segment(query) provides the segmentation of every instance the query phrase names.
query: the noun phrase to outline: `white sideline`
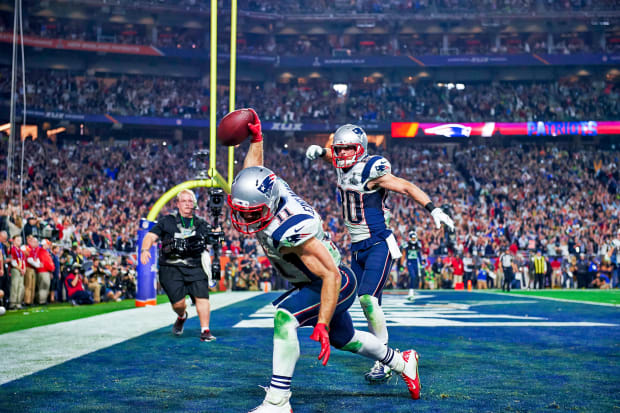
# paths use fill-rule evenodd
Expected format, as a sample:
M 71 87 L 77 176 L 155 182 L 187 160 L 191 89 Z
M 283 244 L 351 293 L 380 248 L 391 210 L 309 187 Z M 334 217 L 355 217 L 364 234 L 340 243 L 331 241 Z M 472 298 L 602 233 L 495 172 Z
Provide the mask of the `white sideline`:
M 174 316 L 169 303 L 155 306 L 118 311 L 66 322 L 32 328 L 0 335 L 0 370 L 0 385 L 64 362 L 167 326 L 173 324 Z M 219 294 L 215 294 L 210 297 L 212 311 L 256 296 L 262 292 L 230 292 Z M 195 306 L 188 306 L 189 317 L 196 316 Z

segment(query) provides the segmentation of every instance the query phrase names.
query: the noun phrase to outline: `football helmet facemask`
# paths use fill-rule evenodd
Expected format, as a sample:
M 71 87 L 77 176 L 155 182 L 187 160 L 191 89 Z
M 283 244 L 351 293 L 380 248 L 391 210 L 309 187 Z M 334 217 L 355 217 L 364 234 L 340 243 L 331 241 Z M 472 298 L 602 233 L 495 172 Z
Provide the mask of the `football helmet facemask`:
M 348 168 L 353 166 L 357 162 L 367 155 L 367 145 L 368 141 L 367 136 L 363 129 L 358 126 L 350 124 L 346 124 L 337 129 L 334 135 L 332 147 L 332 163 L 337 168 Z M 355 153 L 350 155 L 344 155 L 340 153 L 342 149 L 353 147 L 355 148 Z
M 231 211 L 231 221 L 234 228 L 240 232 L 247 234 L 252 234 L 261 231 L 269 225 L 274 217 L 274 213 L 280 200 L 280 194 L 276 175 L 270 170 L 261 166 L 256 166 L 243 169 L 236 177 L 233 182 L 231 188 L 231 194 L 228 195 L 228 201 Z

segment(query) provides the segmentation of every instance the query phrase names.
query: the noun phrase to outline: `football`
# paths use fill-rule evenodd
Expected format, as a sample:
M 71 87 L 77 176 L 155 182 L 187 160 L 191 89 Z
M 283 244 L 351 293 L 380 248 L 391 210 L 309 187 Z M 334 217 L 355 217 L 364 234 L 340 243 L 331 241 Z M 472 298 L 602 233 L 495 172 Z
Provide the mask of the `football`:
M 251 133 L 247 125 L 255 122 L 253 113 L 248 109 L 239 109 L 227 114 L 220 122 L 217 128 L 217 139 L 219 143 L 225 146 L 231 146 L 238 145 L 248 137 Z

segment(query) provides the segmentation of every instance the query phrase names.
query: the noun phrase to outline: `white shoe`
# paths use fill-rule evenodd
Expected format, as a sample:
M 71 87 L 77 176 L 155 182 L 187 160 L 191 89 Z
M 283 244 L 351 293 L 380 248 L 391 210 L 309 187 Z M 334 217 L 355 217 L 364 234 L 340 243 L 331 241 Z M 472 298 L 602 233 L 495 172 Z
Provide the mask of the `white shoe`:
M 281 392 L 275 393 L 270 387 L 266 389 L 267 393 L 264 400 L 262 404 L 250 411 L 256 413 L 292 413 L 293 411 L 289 401 L 291 394 L 290 390 L 283 395 Z

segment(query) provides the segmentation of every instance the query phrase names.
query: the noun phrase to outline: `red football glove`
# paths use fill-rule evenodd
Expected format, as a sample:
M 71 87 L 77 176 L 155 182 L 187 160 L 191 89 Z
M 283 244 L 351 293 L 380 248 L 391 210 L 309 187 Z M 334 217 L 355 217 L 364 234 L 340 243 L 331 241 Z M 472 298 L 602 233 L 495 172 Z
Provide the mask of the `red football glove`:
M 257 114 L 254 109 L 250 108 L 248 110 L 252 112 L 254 116 L 254 120 L 255 122 L 254 124 L 250 123 L 248 123 L 248 128 L 249 128 L 252 135 L 250 142 L 253 143 L 261 142 L 263 139 L 262 131 L 261 122 L 258 115 Z
M 327 363 L 330 356 L 330 341 L 328 331 L 328 327 L 323 323 L 318 323 L 315 327 L 311 336 L 310 337 L 312 340 L 320 342 L 321 346 L 321 351 L 318 357 L 320 361 L 322 358 L 322 363 L 325 367 Z

